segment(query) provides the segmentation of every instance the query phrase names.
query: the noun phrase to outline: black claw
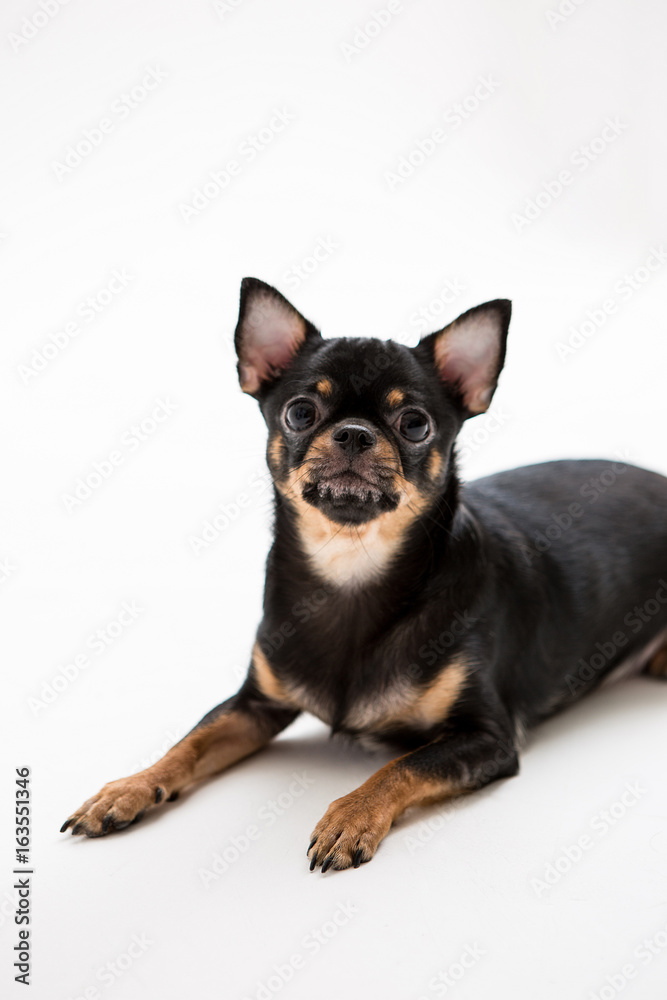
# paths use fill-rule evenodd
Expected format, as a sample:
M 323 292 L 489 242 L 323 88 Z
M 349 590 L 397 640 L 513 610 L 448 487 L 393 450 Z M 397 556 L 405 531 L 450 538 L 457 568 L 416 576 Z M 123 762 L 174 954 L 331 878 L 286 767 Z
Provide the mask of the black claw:
M 127 820 L 123 821 L 114 821 L 114 828 L 117 832 L 126 828 L 131 824 L 132 820 Z
M 178 790 L 174 790 L 170 795 L 167 800 L 168 802 L 172 802 L 177 800 L 179 796 L 179 792 Z
M 334 858 L 333 854 L 329 854 L 325 859 L 322 865 L 321 872 L 323 874 L 330 868 L 333 862 Z
M 62 833 L 66 832 L 68 828 L 73 822 L 73 818 L 70 818 L 65 821 L 65 823 L 61 826 L 60 831 Z
M 307 852 L 307 856 L 309 855 L 310 851 L 313 847 L 315 844 L 318 838 L 316 837 L 314 838 L 313 838 L 308 847 Z
M 109 813 L 104 817 L 102 825 L 102 834 L 107 834 L 113 821 L 113 816 Z
M 311 872 L 315 869 L 317 862 L 317 853 L 315 853 L 312 858 L 310 866 L 310 870 Z
M 158 804 L 161 802 L 164 796 L 164 791 L 161 787 L 157 787 L 155 791 L 155 803 Z
M 84 832 L 85 828 L 83 823 L 77 822 L 75 826 L 72 829 L 72 835 L 76 835 L 82 832 Z
M 353 865 L 355 869 L 361 865 L 363 858 L 363 849 L 356 849 L 353 855 Z

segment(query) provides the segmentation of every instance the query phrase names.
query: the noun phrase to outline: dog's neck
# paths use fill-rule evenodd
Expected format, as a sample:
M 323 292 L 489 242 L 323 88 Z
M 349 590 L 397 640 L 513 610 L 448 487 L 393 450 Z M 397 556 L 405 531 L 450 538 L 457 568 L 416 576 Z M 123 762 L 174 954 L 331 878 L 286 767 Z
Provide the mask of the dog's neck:
M 410 579 L 414 585 L 418 567 L 432 567 L 434 558 L 443 553 L 457 509 L 459 484 L 454 467 L 439 496 L 428 501 L 416 493 L 404 497 L 396 510 L 384 513 L 367 523 L 358 525 L 340 525 L 331 521 L 315 507 L 301 503 L 295 505 L 276 494 L 276 546 L 284 558 L 291 548 L 297 548 L 311 575 L 324 586 L 354 593 L 391 580 L 394 590 L 399 589 L 400 580 Z M 410 573 L 404 573 L 410 563 Z

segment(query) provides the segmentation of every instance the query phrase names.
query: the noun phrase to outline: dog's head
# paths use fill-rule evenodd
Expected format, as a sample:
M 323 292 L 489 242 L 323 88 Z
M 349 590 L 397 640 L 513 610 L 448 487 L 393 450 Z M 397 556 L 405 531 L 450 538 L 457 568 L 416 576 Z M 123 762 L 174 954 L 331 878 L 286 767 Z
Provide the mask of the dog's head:
M 419 514 L 435 500 L 447 478 L 453 443 L 464 419 L 486 411 L 503 364 L 511 307 L 508 300 L 496 300 L 469 310 L 444 329 L 426 337 L 414 348 L 369 337 L 326 339 L 277 290 L 254 278 L 242 281 L 239 319 L 235 335 L 241 389 L 257 398 L 269 429 L 268 463 L 278 491 L 300 509 L 313 508 L 335 525 L 360 526 L 404 508 Z

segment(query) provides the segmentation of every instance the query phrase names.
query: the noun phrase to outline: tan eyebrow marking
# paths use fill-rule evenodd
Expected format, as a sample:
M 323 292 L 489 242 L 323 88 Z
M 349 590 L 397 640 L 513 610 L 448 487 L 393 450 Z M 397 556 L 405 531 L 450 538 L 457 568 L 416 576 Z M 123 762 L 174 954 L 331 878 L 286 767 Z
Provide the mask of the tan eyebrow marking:
M 397 407 L 405 400 L 405 393 L 401 389 L 393 388 L 386 394 L 386 402 L 391 407 Z
M 331 380 L 327 378 L 322 378 L 317 382 L 315 387 L 317 392 L 324 397 L 328 397 L 332 394 L 333 390 L 333 386 Z

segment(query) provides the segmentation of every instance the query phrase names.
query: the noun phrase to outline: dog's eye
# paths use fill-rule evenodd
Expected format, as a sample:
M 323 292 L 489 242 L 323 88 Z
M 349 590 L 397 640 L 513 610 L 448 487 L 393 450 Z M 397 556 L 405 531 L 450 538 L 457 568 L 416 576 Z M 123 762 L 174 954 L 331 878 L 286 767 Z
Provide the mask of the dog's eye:
M 398 427 L 401 435 L 409 441 L 414 442 L 420 442 L 426 439 L 430 430 L 430 426 L 428 418 L 423 412 L 417 411 L 407 411 L 401 416 Z
M 318 413 L 317 409 L 313 403 L 307 400 L 297 400 L 289 405 L 285 413 L 285 420 L 289 428 L 294 431 L 301 432 L 310 428 L 316 421 L 318 417 Z

